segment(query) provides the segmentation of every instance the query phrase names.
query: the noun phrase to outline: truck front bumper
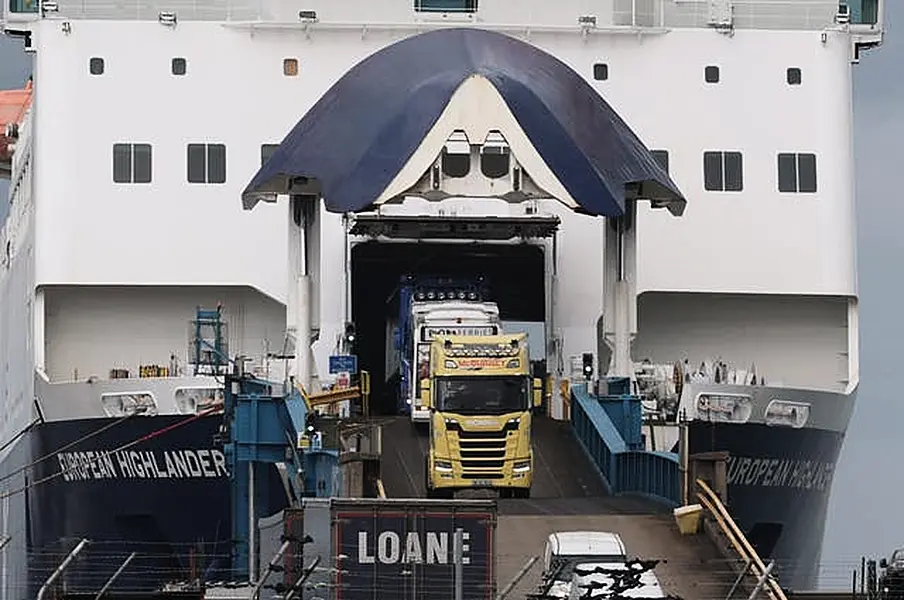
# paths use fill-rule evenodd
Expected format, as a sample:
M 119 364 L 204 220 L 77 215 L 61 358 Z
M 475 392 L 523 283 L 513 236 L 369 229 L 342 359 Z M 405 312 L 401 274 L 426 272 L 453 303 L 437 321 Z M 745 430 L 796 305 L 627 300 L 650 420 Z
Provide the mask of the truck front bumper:
M 432 464 L 432 479 L 433 487 L 437 489 L 495 488 L 516 488 L 529 489 L 532 484 L 532 462 L 530 458 L 523 458 L 508 463 L 501 471 L 472 471 L 464 472 L 460 461 L 452 461 L 445 459 L 433 459 Z

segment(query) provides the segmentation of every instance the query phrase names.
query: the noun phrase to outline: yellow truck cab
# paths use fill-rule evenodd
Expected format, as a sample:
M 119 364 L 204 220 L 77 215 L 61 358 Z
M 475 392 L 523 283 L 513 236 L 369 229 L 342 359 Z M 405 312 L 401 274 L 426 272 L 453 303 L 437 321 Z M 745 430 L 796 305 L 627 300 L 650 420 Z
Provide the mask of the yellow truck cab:
M 533 472 L 533 458 L 531 444 L 531 412 L 542 402 L 542 381 L 531 377 L 527 334 L 520 333 L 489 336 L 438 336 L 431 343 L 430 378 L 421 381 L 422 404 L 430 408 L 430 452 L 425 462 L 427 497 L 452 497 L 457 490 L 481 488 L 498 490 L 500 497 L 529 497 Z

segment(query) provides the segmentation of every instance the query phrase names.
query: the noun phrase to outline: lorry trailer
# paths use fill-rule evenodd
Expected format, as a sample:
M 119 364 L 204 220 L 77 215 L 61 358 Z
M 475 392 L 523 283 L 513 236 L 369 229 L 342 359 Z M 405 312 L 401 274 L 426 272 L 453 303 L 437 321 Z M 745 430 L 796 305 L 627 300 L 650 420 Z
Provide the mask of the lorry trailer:
M 400 414 L 409 415 L 413 423 L 427 423 L 430 418 L 429 409 L 418 402 L 421 397 L 420 382 L 429 376 L 430 343 L 438 335 L 494 335 L 501 332 L 499 310 L 495 302 L 488 301 L 489 285 L 483 276 L 466 277 L 405 275 L 398 288 L 399 312 L 394 334 L 394 352 L 386 355 L 394 358 L 386 372 L 399 374 L 398 409 Z
M 479 600 L 494 600 L 496 588 L 495 551 L 497 515 L 496 502 L 489 500 L 359 499 L 333 498 L 331 504 L 332 550 L 337 562 L 333 582 L 336 600 L 371 600 L 375 598 L 403 598 L 411 600 L 452 600 L 457 597 Z M 462 594 L 456 597 L 456 585 Z

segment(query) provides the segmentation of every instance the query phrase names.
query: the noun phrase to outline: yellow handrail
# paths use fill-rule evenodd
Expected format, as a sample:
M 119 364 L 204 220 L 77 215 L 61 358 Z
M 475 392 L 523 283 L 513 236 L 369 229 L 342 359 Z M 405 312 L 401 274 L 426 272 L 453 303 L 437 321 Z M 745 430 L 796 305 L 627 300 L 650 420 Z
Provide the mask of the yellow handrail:
M 384 499 L 387 498 L 385 491 L 385 489 L 381 479 L 377 479 L 376 484 L 378 494 L 378 498 Z
M 751 564 L 754 575 L 761 578 L 766 572 L 766 567 L 761 559 L 732 518 L 717 494 L 712 490 L 704 480 L 698 478 L 695 483 L 699 489 L 697 496 L 701 504 L 708 510 L 731 543 L 740 558 Z M 788 600 L 775 578 L 771 574 L 767 577 L 766 590 L 772 600 Z
M 331 390 L 311 395 L 307 394 L 301 385 L 296 384 L 296 388 L 302 397 L 306 405 L 307 410 L 311 410 L 317 406 L 333 404 L 334 403 L 357 398 L 362 395 L 361 390 L 358 386 L 353 387 Z

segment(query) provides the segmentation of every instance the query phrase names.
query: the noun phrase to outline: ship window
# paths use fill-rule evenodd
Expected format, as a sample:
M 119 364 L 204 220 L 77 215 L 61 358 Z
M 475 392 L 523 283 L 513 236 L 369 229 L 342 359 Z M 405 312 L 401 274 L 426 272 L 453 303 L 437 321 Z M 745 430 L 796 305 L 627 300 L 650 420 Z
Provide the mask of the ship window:
M 470 171 L 471 156 L 470 153 L 470 142 L 466 134 L 463 130 L 455 130 L 448 139 L 441 155 L 441 161 L 442 171 L 445 176 L 452 178 L 458 178 L 465 177 Z
M 39 2 L 35 0 L 10 0 L 9 5 L 11 13 L 38 13 Z
M 279 147 L 279 144 L 262 144 L 261 147 L 261 166 L 263 166 L 273 155 Z
M 816 193 L 817 189 L 816 158 L 815 154 L 809 153 L 796 154 L 792 153 L 780 153 L 777 160 L 778 176 L 778 188 L 780 192 L 789 193 Z
M 177 57 L 172 59 L 171 64 L 171 71 L 173 75 L 181 76 L 186 74 L 187 70 L 187 62 L 185 58 Z
M 283 72 L 285 76 L 297 76 L 299 71 L 298 66 L 298 60 L 295 58 L 287 58 L 283 60 Z
M 718 66 L 711 65 L 705 67 L 705 71 L 704 73 L 706 83 L 718 83 L 720 80 L 720 70 Z
M 443 12 L 472 13 L 477 11 L 478 0 L 415 0 L 414 5 L 416 11 L 421 12 Z
M 113 182 L 118 183 L 132 183 L 139 184 L 150 183 L 152 178 L 152 149 L 150 144 L 117 143 L 113 145 Z
M 669 173 L 669 152 L 666 150 L 652 150 L 651 154 L 653 158 L 666 173 Z
M 706 191 L 726 191 L 737 192 L 743 190 L 743 161 L 741 152 L 731 151 L 706 151 L 704 155 L 704 186 Z
M 89 61 L 89 70 L 90 74 L 95 75 L 103 75 L 105 68 L 105 63 L 103 58 L 97 57 L 92 57 Z
M 480 161 L 482 174 L 487 178 L 496 179 L 506 176 L 509 172 L 510 168 L 510 150 L 507 142 L 502 134 L 497 129 L 489 132 L 480 151 Z
M 226 147 L 222 144 L 187 144 L 187 175 L 189 183 L 221 184 L 226 182 Z
M 608 65 L 605 63 L 597 63 L 593 65 L 593 78 L 599 81 L 608 80 Z
M 787 69 L 786 77 L 788 85 L 800 85 L 802 81 L 802 73 L 800 68 L 793 67 Z

